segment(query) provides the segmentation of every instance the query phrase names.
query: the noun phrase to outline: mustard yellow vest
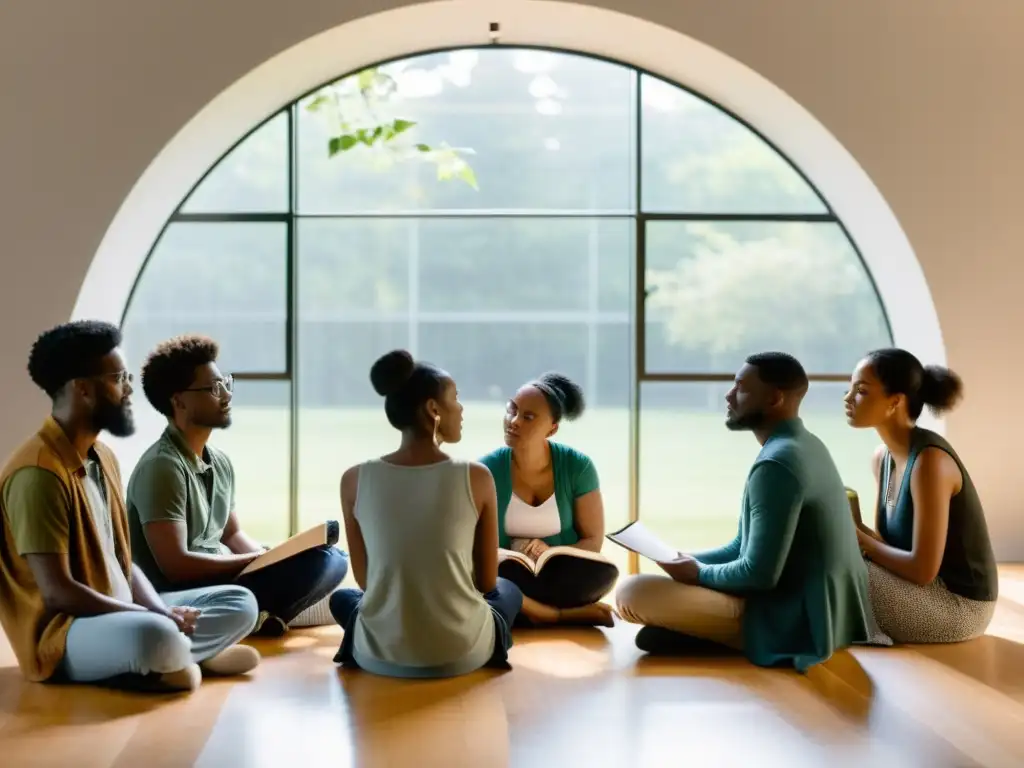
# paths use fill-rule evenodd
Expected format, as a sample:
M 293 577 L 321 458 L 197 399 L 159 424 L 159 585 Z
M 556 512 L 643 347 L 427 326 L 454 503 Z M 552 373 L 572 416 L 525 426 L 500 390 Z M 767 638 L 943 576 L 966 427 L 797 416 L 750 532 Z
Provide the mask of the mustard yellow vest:
M 0 539 L 0 620 L 25 677 L 34 682 L 44 681 L 53 676 L 64 656 L 67 633 L 74 616 L 47 610 L 32 572 L 25 558 L 17 553 L 2 496 L 0 492 L 0 524 L 3 530 Z M 15 472 L 26 467 L 38 467 L 51 472 L 59 478 L 69 499 L 68 518 L 69 539 L 67 546 L 70 574 L 73 579 L 105 595 L 112 596 L 113 591 L 106 570 L 101 542 L 88 508 L 83 461 L 59 425 L 52 417 L 48 417 L 39 431 L 14 452 L 0 472 L 0 490 Z M 117 558 L 130 584 L 130 552 L 127 533 L 127 521 L 118 462 L 110 448 L 97 441 L 95 451 L 103 472 L 112 520 Z

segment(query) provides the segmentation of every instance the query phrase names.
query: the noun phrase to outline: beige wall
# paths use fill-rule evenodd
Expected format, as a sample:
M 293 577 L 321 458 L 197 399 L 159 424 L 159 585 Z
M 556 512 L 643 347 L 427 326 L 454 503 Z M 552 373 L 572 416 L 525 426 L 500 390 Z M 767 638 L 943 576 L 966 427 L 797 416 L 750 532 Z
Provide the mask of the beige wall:
M 921 260 L 943 324 L 949 363 L 965 377 L 969 398 L 950 419 L 948 433 L 969 465 L 986 503 L 999 557 L 1024 561 L 1024 524 L 1018 523 L 1018 461 L 1014 436 L 1024 432 L 1024 411 L 1012 399 L 1024 365 L 1014 342 L 1024 328 L 1024 303 L 1017 295 L 1024 271 L 1019 245 L 1024 239 L 1024 130 L 1024 90 L 1018 84 L 1024 61 L 1018 34 L 1024 26 L 1024 4 L 1017 0 L 780 0 L 757 3 L 749 0 L 605 0 L 592 4 L 622 10 L 684 32 L 740 60 L 780 86 L 816 116 L 856 157 L 889 201 Z M 0 413 L 0 451 L 7 451 L 38 421 L 46 406 L 24 374 L 26 353 L 38 330 L 67 319 L 91 258 L 118 207 L 146 166 L 182 125 L 219 92 L 267 58 L 317 32 L 366 13 L 406 4 L 402 2 L 329 2 L 325 0 L 146 0 L 0 0 L 0 220 L 8 278 L 0 285 L 1 354 L 0 389 L 7 395 Z

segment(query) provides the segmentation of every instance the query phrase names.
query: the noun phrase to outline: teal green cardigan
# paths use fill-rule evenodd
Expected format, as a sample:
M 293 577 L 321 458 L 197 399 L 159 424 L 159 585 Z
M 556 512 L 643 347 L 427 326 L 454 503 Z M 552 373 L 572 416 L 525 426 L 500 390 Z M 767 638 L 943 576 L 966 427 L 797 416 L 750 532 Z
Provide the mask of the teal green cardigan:
M 748 476 L 737 537 L 721 549 L 694 554 L 699 564 L 699 583 L 711 589 L 744 596 L 743 634 L 745 655 L 754 663 L 765 667 L 790 662 L 800 671 L 827 660 L 834 651 L 868 639 L 870 608 L 867 569 L 860 551 L 844 485 L 826 446 L 797 419 L 782 423 L 767 439 Z
M 590 458 L 575 449 L 549 440 L 557 506 L 561 525 L 560 533 L 543 539 L 548 546 L 573 545 L 579 540 L 574 524 L 574 500 L 599 488 L 599 481 L 596 469 Z M 502 447 L 479 459 L 491 471 L 497 490 L 499 547 L 508 549 L 510 545 L 510 539 L 505 530 L 505 516 L 512 494 L 511 447 Z

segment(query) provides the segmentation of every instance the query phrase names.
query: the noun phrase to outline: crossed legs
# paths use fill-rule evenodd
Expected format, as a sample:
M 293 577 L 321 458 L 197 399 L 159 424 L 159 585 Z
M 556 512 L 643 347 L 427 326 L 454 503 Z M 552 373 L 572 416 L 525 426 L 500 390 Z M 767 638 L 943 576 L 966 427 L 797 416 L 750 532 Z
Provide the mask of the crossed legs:
M 171 689 L 192 689 L 199 683 L 200 668 L 209 673 L 234 674 L 249 671 L 260 659 L 255 649 L 235 645 L 253 630 L 257 617 L 257 603 L 251 592 L 241 587 L 226 585 L 161 594 L 167 606 L 188 606 L 200 610 L 193 635 L 187 638 L 169 618 L 148 612 L 119 612 L 75 619 L 69 629 L 61 672 L 72 682 L 89 683 L 137 678 L 146 679 L 161 687 Z
M 637 638 L 637 644 L 644 650 L 654 652 L 683 651 L 700 643 L 693 644 L 693 640 L 740 650 L 743 644 L 742 629 L 743 599 L 699 586 L 684 585 L 662 575 L 638 575 L 625 578 L 616 593 L 619 614 L 626 621 L 644 626 Z

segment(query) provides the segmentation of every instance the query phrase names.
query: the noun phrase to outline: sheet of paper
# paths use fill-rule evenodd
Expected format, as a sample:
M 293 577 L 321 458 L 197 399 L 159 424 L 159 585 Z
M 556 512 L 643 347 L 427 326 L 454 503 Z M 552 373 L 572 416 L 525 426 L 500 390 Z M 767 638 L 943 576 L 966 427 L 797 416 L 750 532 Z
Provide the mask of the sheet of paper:
M 674 560 L 678 555 L 678 549 L 669 546 L 663 542 L 640 522 L 635 522 L 616 532 L 607 534 L 608 539 L 655 562 L 668 562 Z

